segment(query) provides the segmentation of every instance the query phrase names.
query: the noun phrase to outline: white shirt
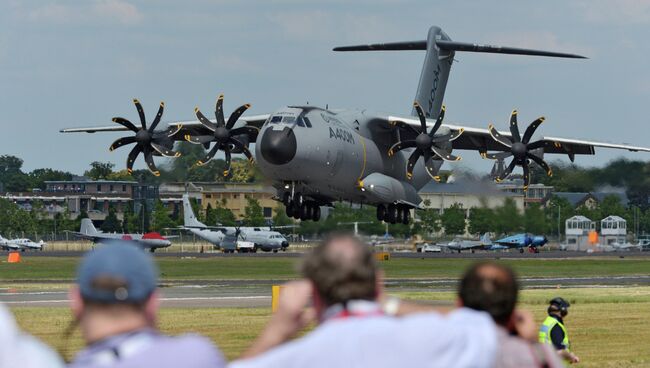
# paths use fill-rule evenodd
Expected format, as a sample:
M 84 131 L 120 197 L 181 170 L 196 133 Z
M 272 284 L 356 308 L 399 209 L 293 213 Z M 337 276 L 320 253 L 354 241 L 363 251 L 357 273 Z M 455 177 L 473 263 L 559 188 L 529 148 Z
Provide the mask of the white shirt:
M 492 367 L 497 349 L 497 334 L 495 326 L 488 314 L 463 308 L 446 315 L 435 313 L 417 314 L 405 317 L 393 317 L 381 315 L 368 315 L 343 319 L 337 318 L 326 321 L 312 332 L 300 339 L 287 343 L 254 358 L 232 362 L 229 368 L 283 367 L 282 368 L 300 367 L 305 368 L 358 367 L 371 368 L 394 367 L 469 367 L 473 368 Z

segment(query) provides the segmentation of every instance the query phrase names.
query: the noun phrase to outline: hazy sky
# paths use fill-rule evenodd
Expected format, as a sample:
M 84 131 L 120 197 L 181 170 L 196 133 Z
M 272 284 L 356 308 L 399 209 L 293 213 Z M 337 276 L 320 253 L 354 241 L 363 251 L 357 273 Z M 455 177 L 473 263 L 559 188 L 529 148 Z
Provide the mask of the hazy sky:
M 217 94 L 224 91 L 226 112 L 247 101 L 253 104 L 250 114 L 268 113 L 283 105 L 309 103 L 339 108 L 360 107 L 397 114 L 409 114 L 423 60 L 424 52 L 334 53 L 331 48 L 338 45 L 424 39 L 430 25 L 440 25 L 453 40 L 545 49 L 585 54 L 589 61 L 532 57 L 457 53 L 445 99 L 448 122 L 485 128 L 490 121 L 505 130 L 511 108 L 519 108 L 521 124 L 545 114 L 547 120 L 540 130 L 542 134 L 649 146 L 650 58 L 650 0 L 498 1 L 305 1 L 241 0 L 237 1 L 117 0 L 24 1 L 2 0 L 0 8 L 0 153 L 23 157 L 26 169 L 50 167 L 82 173 L 92 160 L 111 161 L 123 169 L 128 148 L 109 153 L 107 148 L 120 133 L 60 135 L 59 128 L 108 124 L 114 115 L 138 120 L 131 98 L 140 98 L 149 117 L 154 117 L 159 101 L 166 101 L 165 121 L 193 119 L 193 106 L 212 107 Z M 650 155 L 601 150 L 596 157 L 578 157 L 579 164 L 600 165 L 620 155 L 638 159 L 650 159 Z M 465 159 L 462 166 L 488 171 L 492 163 L 480 160 L 477 153 L 459 152 Z

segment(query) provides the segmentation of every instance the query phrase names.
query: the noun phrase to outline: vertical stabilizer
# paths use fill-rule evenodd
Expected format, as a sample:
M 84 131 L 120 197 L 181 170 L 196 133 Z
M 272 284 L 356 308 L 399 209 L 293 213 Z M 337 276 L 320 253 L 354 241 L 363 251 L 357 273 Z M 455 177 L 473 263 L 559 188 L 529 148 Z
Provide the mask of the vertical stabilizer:
M 86 235 L 93 235 L 98 233 L 98 232 L 93 224 L 91 219 L 87 218 L 85 218 L 81 220 L 81 222 L 80 233 Z
M 206 227 L 204 224 L 197 220 L 192 208 L 188 194 L 183 194 L 183 205 L 184 221 L 184 225 L 188 227 Z
M 454 57 L 454 51 L 442 49 L 437 46 L 436 41 L 441 40 L 449 40 L 449 38 L 438 26 L 434 26 L 429 29 L 426 44 L 426 53 L 419 81 L 415 99 L 423 109 L 427 118 L 436 119 L 440 113 L 447 83 Z M 417 111 L 413 109 L 411 114 L 417 117 Z

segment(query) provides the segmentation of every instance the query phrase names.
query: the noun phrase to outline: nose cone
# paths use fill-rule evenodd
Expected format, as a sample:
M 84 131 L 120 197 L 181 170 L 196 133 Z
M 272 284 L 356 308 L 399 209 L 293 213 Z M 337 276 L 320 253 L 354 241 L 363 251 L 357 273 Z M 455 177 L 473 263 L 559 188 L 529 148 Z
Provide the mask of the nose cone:
M 275 165 L 281 165 L 289 163 L 294 158 L 297 149 L 296 138 L 292 129 L 285 127 L 283 130 L 279 131 L 271 129 L 266 129 L 262 137 L 260 144 L 260 149 L 264 160 Z

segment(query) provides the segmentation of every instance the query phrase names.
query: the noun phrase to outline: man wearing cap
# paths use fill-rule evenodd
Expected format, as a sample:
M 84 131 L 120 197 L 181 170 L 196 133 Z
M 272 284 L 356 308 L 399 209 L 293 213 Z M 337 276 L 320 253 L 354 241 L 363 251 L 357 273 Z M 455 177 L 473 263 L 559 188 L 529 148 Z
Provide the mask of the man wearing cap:
M 305 279 L 287 284 L 281 292 L 278 309 L 265 329 L 241 360 L 231 363 L 231 368 L 277 367 L 287 368 L 364 367 L 380 368 L 385 367 L 492 367 L 497 349 L 495 326 L 487 313 L 461 308 L 445 314 L 437 312 L 422 313 L 401 317 L 392 316 L 401 308 L 399 304 L 387 303 L 383 306 L 379 303 L 382 282 L 381 271 L 377 268 L 371 248 L 353 236 L 337 234 L 329 237 L 306 256 L 301 270 Z M 313 331 L 301 338 L 291 341 L 301 329 L 314 320 L 319 324 Z
M 570 351 L 570 344 L 568 334 L 563 322 L 568 314 L 569 302 L 560 297 L 556 297 L 549 302 L 549 306 L 547 310 L 548 315 L 542 324 L 539 331 L 539 340 L 541 343 L 552 344 L 562 358 L 571 363 L 579 363 L 579 357 Z
M 80 328 L 87 347 L 77 354 L 70 366 L 75 368 L 88 367 L 197 367 L 223 367 L 225 362 L 219 350 L 206 338 L 195 335 L 172 337 L 162 335 L 156 329 L 157 316 L 159 305 L 159 295 L 157 289 L 157 270 L 150 256 L 135 245 L 121 242 L 102 246 L 86 254 L 77 270 L 77 284 L 71 291 L 70 295 L 72 312 Z

